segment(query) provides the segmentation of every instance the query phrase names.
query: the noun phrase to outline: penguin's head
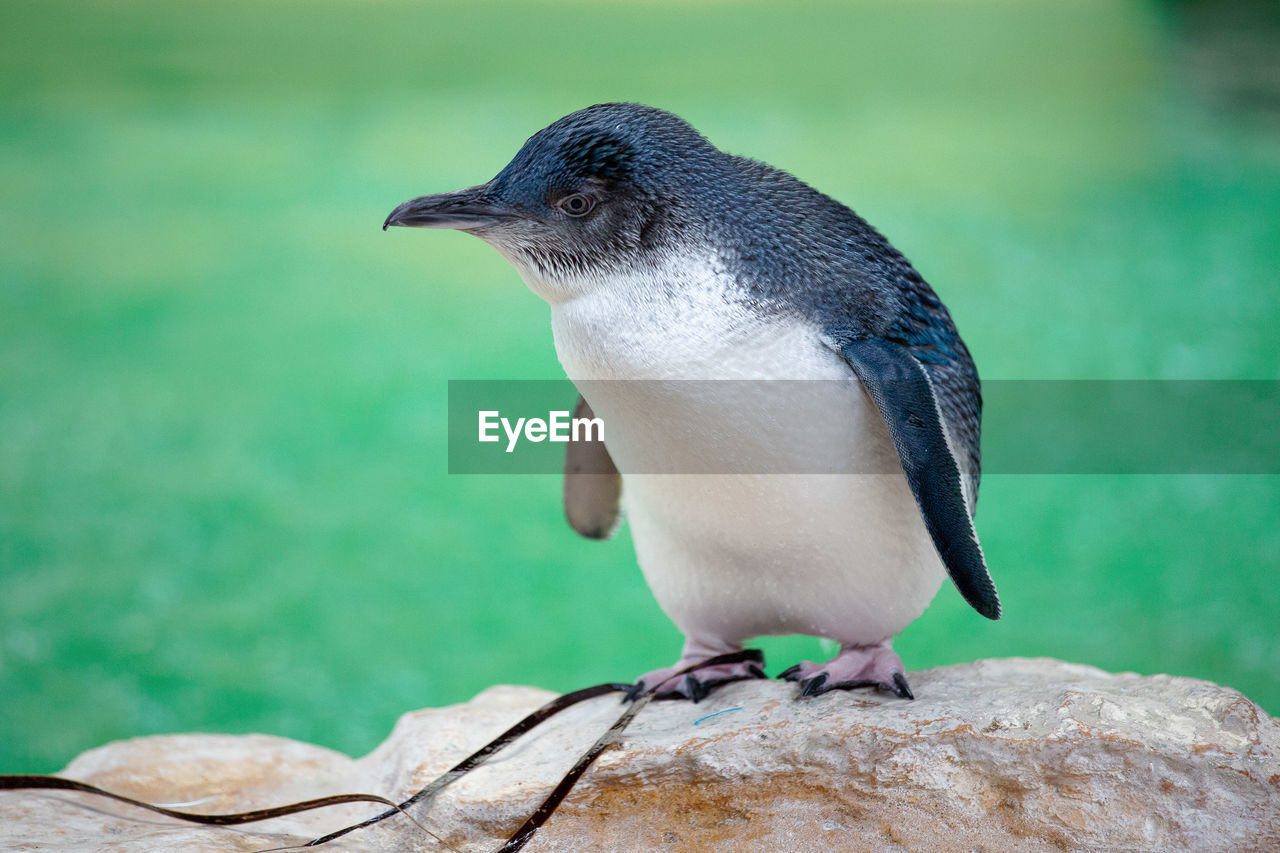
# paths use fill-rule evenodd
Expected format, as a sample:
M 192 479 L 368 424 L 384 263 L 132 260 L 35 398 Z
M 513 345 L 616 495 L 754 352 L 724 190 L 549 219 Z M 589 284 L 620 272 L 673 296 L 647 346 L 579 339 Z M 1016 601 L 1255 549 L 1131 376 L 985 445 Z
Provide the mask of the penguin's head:
M 552 303 L 574 297 L 615 276 L 666 261 L 704 238 L 707 203 L 727 158 L 681 118 L 662 110 L 637 104 L 615 103 L 592 106 L 560 119 L 531 137 L 508 165 L 489 182 L 466 189 L 414 198 L 398 206 L 385 220 L 384 229 L 392 225 L 458 229 L 484 239 L 513 263 L 533 290 Z

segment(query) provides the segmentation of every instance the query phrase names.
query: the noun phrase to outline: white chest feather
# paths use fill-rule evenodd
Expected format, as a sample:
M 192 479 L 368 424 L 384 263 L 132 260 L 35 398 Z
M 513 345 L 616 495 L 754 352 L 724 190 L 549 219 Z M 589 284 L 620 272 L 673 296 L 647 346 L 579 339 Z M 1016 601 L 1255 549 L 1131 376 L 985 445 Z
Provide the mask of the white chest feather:
M 799 317 L 764 316 L 741 297 L 733 282 L 713 261 L 674 264 L 653 273 L 597 282 L 576 297 L 551 303 L 555 342 L 562 365 L 606 424 L 606 443 L 624 478 L 623 499 L 641 566 L 660 604 L 686 634 L 713 643 L 734 643 L 756 635 L 798 633 L 829 637 L 846 643 L 870 643 L 890 637 L 919 615 L 936 592 L 944 574 L 902 474 L 823 474 L 824 465 L 844 470 L 852 459 L 860 470 L 897 471 L 895 454 L 882 420 L 847 364 L 821 340 L 819 330 Z M 799 442 L 796 423 L 808 426 Z

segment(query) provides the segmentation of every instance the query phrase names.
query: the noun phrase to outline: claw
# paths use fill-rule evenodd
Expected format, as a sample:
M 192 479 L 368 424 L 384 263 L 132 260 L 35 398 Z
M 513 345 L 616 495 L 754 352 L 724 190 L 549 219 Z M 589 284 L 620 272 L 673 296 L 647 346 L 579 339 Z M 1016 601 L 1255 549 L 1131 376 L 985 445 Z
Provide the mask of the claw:
M 904 673 L 898 672 L 893 673 L 893 680 L 892 691 L 900 698 L 910 700 L 914 700 L 914 696 L 907 683 Z
M 705 683 L 697 679 L 691 674 L 685 676 L 684 692 L 695 704 L 699 702 L 710 693 L 710 687 Z
M 801 672 L 802 668 L 801 664 L 795 664 L 778 674 L 777 678 L 782 680 L 793 681 L 797 680 L 795 676 L 796 676 Z
M 824 686 L 828 679 L 826 673 L 820 673 L 801 682 L 800 698 L 805 698 L 813 696 L 820 695 L 831 688 Z

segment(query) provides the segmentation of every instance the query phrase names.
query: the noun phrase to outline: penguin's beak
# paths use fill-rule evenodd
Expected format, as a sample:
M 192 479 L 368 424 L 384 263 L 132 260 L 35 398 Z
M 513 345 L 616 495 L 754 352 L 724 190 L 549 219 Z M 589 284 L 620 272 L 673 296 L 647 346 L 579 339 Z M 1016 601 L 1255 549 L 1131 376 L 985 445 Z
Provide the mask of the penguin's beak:
M 480 229 L 494 224 L 513 215 L 511 211 L 488 200 L 485 195 L 488 185 L 482 185 L 456 191 L 418 197 L 405 202 L 396 207 L 384 221 L 383 230 L 393 226 L 458 229 L 464 231 Z

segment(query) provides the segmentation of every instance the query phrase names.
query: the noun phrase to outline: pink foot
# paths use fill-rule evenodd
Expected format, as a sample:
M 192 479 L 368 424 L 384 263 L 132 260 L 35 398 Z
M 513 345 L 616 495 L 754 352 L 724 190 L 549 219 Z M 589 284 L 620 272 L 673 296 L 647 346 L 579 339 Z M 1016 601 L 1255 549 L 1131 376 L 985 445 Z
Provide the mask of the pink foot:
M 624 695 L 624 702 L 633 700 L 656 684 L 655 699 L 670 699 L 687 698 L 696 703 L 707 696 L 713 688 L 729 682 L 748 679 L 767 678 L 761 664 L 753 661 L 711 666 L 680 676 L 674 675 L 682 669 L 714 656 L 740 650 L 736 648 L 711 646 L 687 639 L 681 658 L 674 666 L 659 669 L 641 676 Z
M 906 699 L 914 699 L 905 677 L 905 669 L 898 655 L 892 651 L 890 640 L 868 646 L 843 646 L 838 654 L 825 664 L 804 661 L 785 670 L 777 677 L 800 683 L 800 698 L 815 696 L 833 690 L 871 686 Z

